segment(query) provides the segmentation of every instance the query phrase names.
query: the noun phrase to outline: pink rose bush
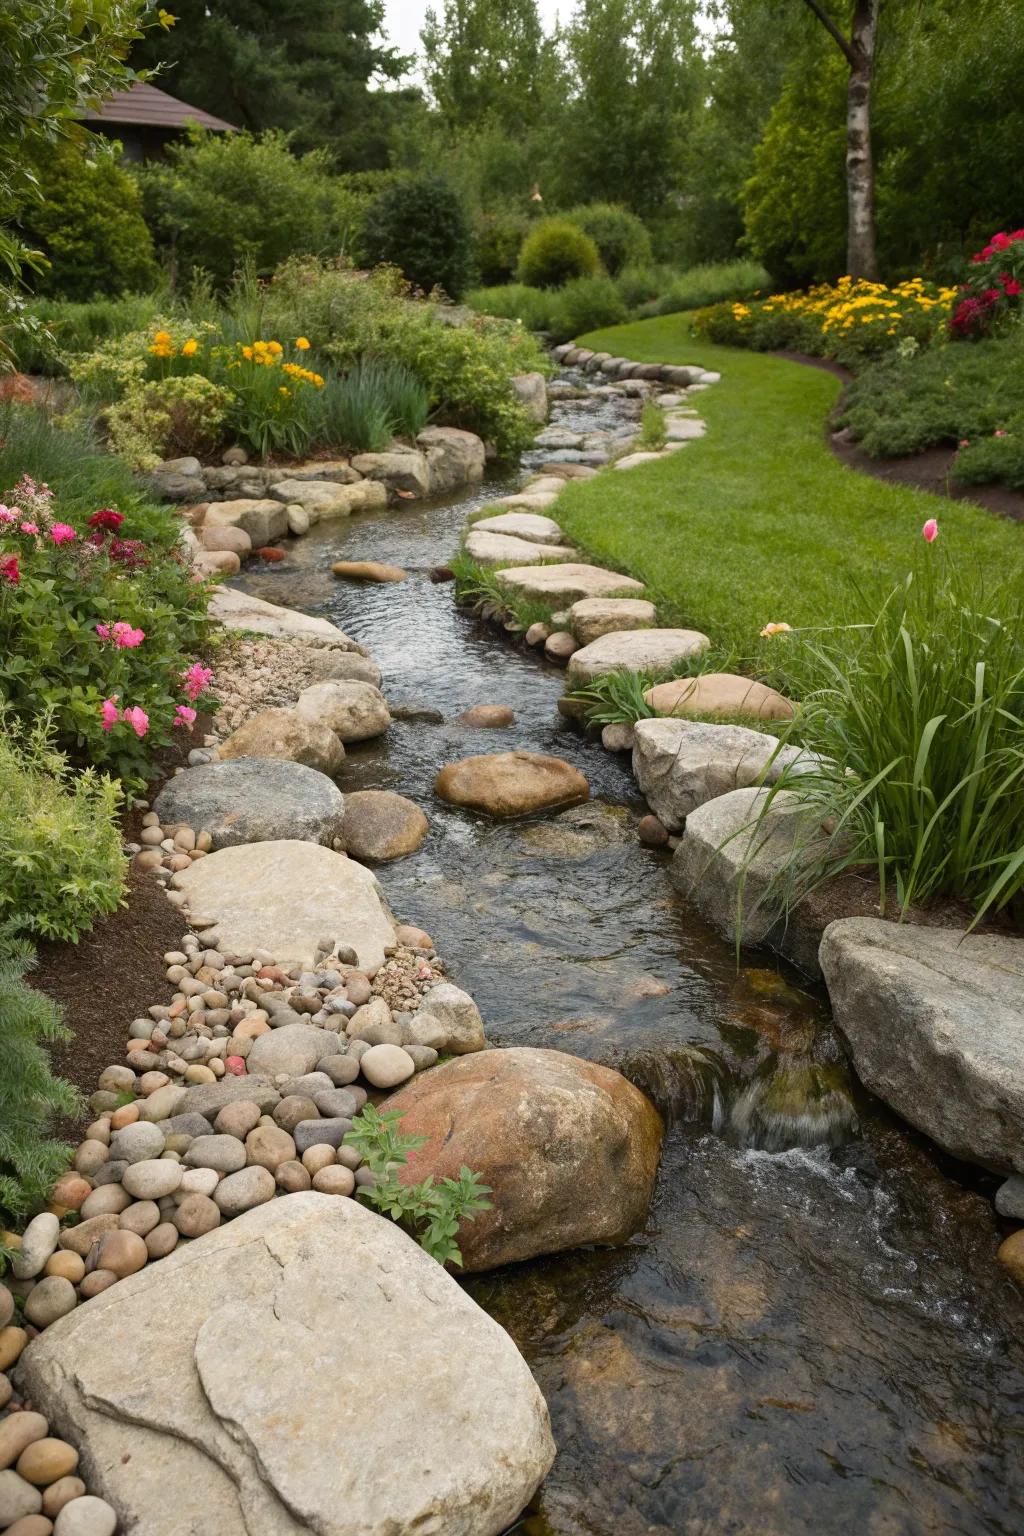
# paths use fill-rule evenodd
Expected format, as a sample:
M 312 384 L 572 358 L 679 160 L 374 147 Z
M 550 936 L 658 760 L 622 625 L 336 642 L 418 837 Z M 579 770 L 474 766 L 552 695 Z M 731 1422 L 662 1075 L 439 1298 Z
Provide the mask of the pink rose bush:
M 995 234 L 984 248 L 973 255 L 968 275 L 958 291 L 957 300 L 950 323 L 950 334 L 957 339 L 973 339 L 990 334 L 1019 310 L 1024 283 L 1024 228 L 1008 233 L 1004 231 Z
M 105 507 L 82 516 L 64 511 L 51 488 L 26 476 L 13 488 L 0 490 L 0 705 L 28 724 L 46 712 L 52 719 L 55 745 L 77 763 L 107 768 L 136 784 L 146 778 L 154 753 L 194 725 L 199 708 L 211 706 L 212 670 L 196 657 L 206 646 L 208 589 L 193 581 L 178 552 L 176 523 L 168 513 L 165 534 L 154 536 L 155 513 Z

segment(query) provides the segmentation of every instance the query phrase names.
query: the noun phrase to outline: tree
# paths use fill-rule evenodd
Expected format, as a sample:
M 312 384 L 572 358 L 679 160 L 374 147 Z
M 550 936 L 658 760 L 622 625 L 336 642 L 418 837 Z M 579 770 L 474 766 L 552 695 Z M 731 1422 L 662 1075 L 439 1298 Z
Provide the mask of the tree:
M 0 9 L 0 364 L 10 360 L 3 333 L 25 323 L 20 314 L 19 288 L 22 269 L 33 257 L 11 230 L 13 219 L 27 197 L 39 194 L 32 166 L 34 155 L 47 144 L 78 131 L 75 119 L 80 112 L 136 77 L 124 61 L 132 44 L 142 38 L 146 27 L 171 25 L 174 19 L 147 0 L 5 0 Z
M 882 0 L 853 0 L 849 39 L 845 36 L 835 21 L 817 0 L 803 0 L 805 4 L 823 26 L 841 51 L 849 67 L 846 116 L 847 234 L 847 271 L 853 278 L 877 278 L 875 216 L 875 181 L 871 126 L 871 98 L 880 4 Z
M 522 130 L 534 120 L 541 86 L 552 44 L 545 36 L 535 0 L 445 0 L 442 14 L 429 8 L 421 35 L 425 59 L 425 75 L 430 94 L 447 128 L 454 133 L 476 129 L 490 117 L 510 131 Z
M 383 0 L 174 0 L 179 23 L 166 40 L 148 38 L 136 49 L 136 62 L 162 66 L 167 89 L 184 100 L 253 132 L 279 127 L 291 133 L 296 149 L 326 148 L 343 169 L 380 168 L 387 164 L 387 137 L 393 119 L 409 99 L 409 93 L 370 88 L 384 81 L 396 82 L 411 64 L 380 37 L 384 14 Z

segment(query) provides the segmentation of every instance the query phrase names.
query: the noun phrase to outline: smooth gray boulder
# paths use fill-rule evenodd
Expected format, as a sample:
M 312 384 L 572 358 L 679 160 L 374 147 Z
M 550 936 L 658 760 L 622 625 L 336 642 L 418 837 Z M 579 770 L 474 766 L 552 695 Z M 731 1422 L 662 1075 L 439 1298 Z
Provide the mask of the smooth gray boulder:
M 1024 1173 L 1024 940 L 1010 936 L 965 934 L 959 930 L 899 924 L 872 918 L 843 918 L 828 925 L 822 938 L 819 958 L 837 1024 L 847 1039 L 859 1078 L 897 1113 L 955 1156 L 1003 1172 Z
M 115 1286 L 43 1332 L 21 1356 L 21 1380 L 34 1405 L 80 1447 L 87 1486 L 117 1509 L 120 1529 L 169 1536 L 428 1536 L 496 1536 L 514 1523 L 554 1461 L 554 1449 L 545 1402 L 509 1336 L 398 1226 L 351 1200 L 308 1191 L 262 1204 Z M 176 1319 L 173 1328 L 153 1328 L 156 1314 Z
M 653 718 L 635 722 L 632 770 L 651 809 L 670 832 L 680 831 L 688 816 L 699 806 L 739 788 L 775 783 L 785 769 L 801 759 L 799 748 L 781 747 L 777 737 L 735 725 L 718 725 L 682 719 Z
M 328 845 L 341 834 L 344 812 L 344 797 L 330 777 L 304 764 L 275 758 L 238 757 L 189 769 L 169 779 L 153 805 L 163 824 L 185 823 L 197 832 L 210 832 L 214 849 L 276 839 L 292 839 Z
M 426 457 L 430 475 L 430 494 L 436 496 L 482 479 L 485 471 L 486 453 L 484 442 L 473 433 L 456 428 L 440 426 L 429 426 L 417 436 L 416 446 Z

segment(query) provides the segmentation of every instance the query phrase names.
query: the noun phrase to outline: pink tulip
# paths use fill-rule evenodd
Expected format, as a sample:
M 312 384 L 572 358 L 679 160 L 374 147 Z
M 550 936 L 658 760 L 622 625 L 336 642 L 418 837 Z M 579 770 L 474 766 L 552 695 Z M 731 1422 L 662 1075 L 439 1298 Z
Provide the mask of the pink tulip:
M 149 715 L 140 707 L 136 706 L 124 709 L 122 718 L 131 725 L 136 734 L 140 739 L 145 736 L 149 728 Z
M 108 697 L 101 705 L 102 729 L 108 732 L 120 721 L 121 715 L 116 700 Z
M 939 530 L 936 518 L 930 518 L 924 524 L 922 530 L 922 534 L 927 544 L 931 544 L 937 538 Z

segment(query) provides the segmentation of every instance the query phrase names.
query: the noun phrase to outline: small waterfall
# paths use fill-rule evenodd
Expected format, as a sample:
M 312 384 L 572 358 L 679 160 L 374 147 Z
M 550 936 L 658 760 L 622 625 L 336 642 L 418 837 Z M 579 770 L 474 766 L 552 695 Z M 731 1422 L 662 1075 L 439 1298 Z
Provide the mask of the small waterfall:
M 656 1106 L 668 1126 L 681 1123 L 700 1124 L 718 1133 L 724 1125 L 728 1069 L 716 1054 L 699 1046 L 682 1043 L 670 1045 L 649 1045 L 618 1051 L 613 1066 L 646 1094 Z
M 727 1139 L 741 1146 L 778 1153 L 795 1147 L 841 1146 L 858 1132 L 856 1113 L 843 1072 L 835 1067 L 821 1064 L 806 1056 L 774 1055 L 745 1086 L 729 1107 L 726 1128 Z

